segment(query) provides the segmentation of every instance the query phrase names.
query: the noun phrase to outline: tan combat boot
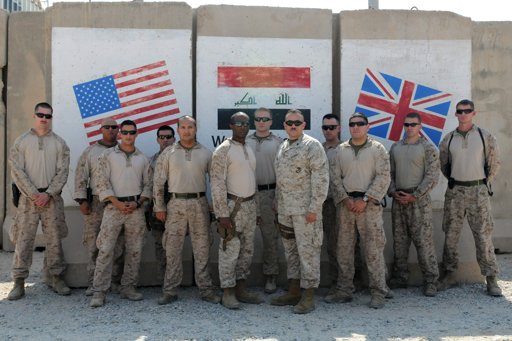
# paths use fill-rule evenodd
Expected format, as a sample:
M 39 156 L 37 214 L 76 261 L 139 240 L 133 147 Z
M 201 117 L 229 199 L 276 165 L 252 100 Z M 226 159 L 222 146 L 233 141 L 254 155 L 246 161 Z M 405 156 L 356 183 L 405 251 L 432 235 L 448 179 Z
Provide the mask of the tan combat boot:
M 298 304 L 301 299 L 300 279 L 289 279 L 288 292 L 280 296 L 276 297 L 271 300 L 271 305 L 283 306 L 288 305 L 294 305 Z
M 293 311 L 296 314 L 305 314 L 315 310 L 314 293 L 314 288 L 309 288 L 304 290 L 302 297 L 298 304 L 294 306 Z
M 266 279 L 266 282 L 264 290 L 265 293 L 270 294 L 275 293 L 277 289 L 277 283 L 276 285 L 277 280 L 277 276 L 275 275 L 268 275 Z
M 106 297 L 105 293 L 101 292 L 94 292 L 90 303 L 90 307 L 94 308 L 103 306 L 105 303 L 105 297 Z
M 222 301 L 221 301 L 223 306 L 229 309 L 239 309 L 240 306 L 235 294 L 235 288 L 224 288 L 223 296 L 222 297 Z
M 329 295 L 325 296 L 324 301 L 328 303 L 347 303 L 352 301 L 353 299 L 352 294 L 345 294 L 347 293 L 341 291 L 337 289 L 332 292 L 327 294 Z
M 71 294 L 71 289 L 67 286 L 65 282 L 62 278 L 61 276 L 53 276 L 52 279 L 52 283 L 51 287 L 57 294 L 66 296 Z
M 132 301 L 138 301 L 143 300 L 143 294 L 139 292 L 137 292 L 133 286 L 130 286 L 123 288 L 120 293 L 120 298 L 125 298 Z
M 202 300 L 210 303 L 216 304 L 220 302 L 221 301 L 221 297 L 216 294 L 215 290 L 211 289 L 207 289 L 200 293 L 200 296 Z
M 177 300 L 178 298 L 177 294 L 173 292 L 171 293 L 163 293 L 161 297 L 157 300 L 158 305 L 164 305 L 169 304 Z
M 16 300 L 20 299 L 25 296 L 25 292 L 24 285 L 25 283 L 23 278 L 16 278 L 14 282 L 14 286 L 12 290 L 9 293 L 7 299 L 13 301 L 11 300 Z
M 501 297 L 502 295 L 503 297 L 501 288 L 498 285 L 497 280 L 495 276 L 488 276 L 486 277 L 487 287 L 487 291 L 488 295 L 496 297 Z
M 439 280 L 437 288 L 438 291 L 443 291 L 447 289 L 457 285 L 457 282 L 455 276 L 455 272 L 453 271 L 446 271 L 442 277 Z
M 257 294 L 249 292 L 247 289 L 246 283 L 245 279 L 239 279 L 241 280 L 237 280 L 237 283 L 235 287 L 235 293 L 237 300 L 244 303 L 253 304 L 259 304 L 263 302 L 263 301 Z
M 384 307 L 385 303 L 385 296 L 383 295 L 377 294 L 373 294 L 370 302 L 369 307 L 375 309 L 380 309 Z

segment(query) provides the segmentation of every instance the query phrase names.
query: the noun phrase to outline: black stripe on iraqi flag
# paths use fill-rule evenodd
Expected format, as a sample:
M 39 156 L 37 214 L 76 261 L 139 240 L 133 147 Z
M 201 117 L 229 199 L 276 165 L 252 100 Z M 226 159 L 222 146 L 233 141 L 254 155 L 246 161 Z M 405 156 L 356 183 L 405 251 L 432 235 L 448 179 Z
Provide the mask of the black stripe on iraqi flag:
M 235 113 L 240 111 L 246 113 L 250 118 L 250 129 L 255 130 L 254 121 L 254 112 L 258 109 L 218 109 L 217 130 L 230 130 L 229 123 L 230 125 L 230 117 Z M 285 116 L 289 109 L 274 109 L 270 108 L 273 115 L 273 121 L 270 130 L 284 130 L 283 124 Z M 311 109 L 298 109 L 303 113 L 306 124 L 305 130 L 311 130 Z

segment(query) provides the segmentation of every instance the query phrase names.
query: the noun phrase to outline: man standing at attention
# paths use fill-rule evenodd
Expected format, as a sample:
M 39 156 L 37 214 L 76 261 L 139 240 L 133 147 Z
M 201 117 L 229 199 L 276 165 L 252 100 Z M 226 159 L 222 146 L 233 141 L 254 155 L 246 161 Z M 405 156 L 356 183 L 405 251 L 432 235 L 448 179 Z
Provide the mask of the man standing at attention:
M 459 102 L 456 106 L 456 116 L 459 123 L 456 129 L 445 136 L 440 145 L 441 170 L 448 181 L 448 187 L 445 194 L 443 229 L 445 233 L 445 240 L 443 256 L 443 267 L 445 272 L 440 285 L 440 289 L 445 289 L 455 283 L 455 274 L 458 264 L 458 243 L 463 224 L 464 216 L 466 216 L 474 237 L 478 261 L 482 275 L 486 277 L 487 287 L 487 293 L 491 296 L 502 296 L 502 291 L 498 285 L 496 277 L 499 271 L 496 259 L 492 236 L 494 225 L 490 204 L 490 183 L 498 172 L 500 166 L 499 151 L 495 137 L 485 130 L 478 127 L 472 122 L 476 114 L 473 102 L 466 99 Z
M 166 254 L 162 244 L 163 243 L 162 239 L 165 229 L 165 220 L 163 221 L 158 220 L 153 212 L 153 202 L 150 202 L 146 210 L 146 221 L 151 231 L 155 244 L 155 256 L 158 264 L 157 279 L 159 283 L 163 283 L 164 276 L 166 269 Z M 153 171 L 154 172 L 156 168 L 157 160 L 163 151 L 169 146 L 173 145 L 175 141 L 175 132 L 173 128 L 167 125 L 161 125 L 157 131 L 157 142 L 159 146 L 159 151 L 150 158 L 150 164 Z M 168 192 L 164 192 L 164 199 L 166 205 L 170 199 Z
M 322 206 L 327 196 L 329 183 L 329 168 L 327 158 L 321 143 L 317 140 L 303 133 L 306 123 L 300 110 L 293 109 L 288 111 L 285 117 L 284 127 L 288 135 L 288 139 L 283 142 L 277 154 L 275 163 L 277 182 L 276 196 L 277 200 L 278 220 L 287 262 L 288 292 L 271 300 L 272 305 L 294 305 L 293 313 L 304 314 L 315 310 L 314 289 L 318 287 L 320 282 L 320 255 L 323 236 L 322 225 Z M 305 289 L 301 295 L 301 287 Z
M 85 293 L 87 297 L 93 295 L 92 286 L 96 261 L 98 254 L 98 249 L 96 245 L 97 237 L 99 233 L 104 209 L 104 203 L 99 200 L 99 192 L 97 186 L 97 180 L 94 175 L 98 166 L 98 157 L 107 149 L 116 146 L 119 129 L 117 122 L 110 118 L 102 120 L 100 130 L 103 138 L 96 143 L 86 148 L 78 160 L 75 175 L 75 190 L 72 198 L 80 205 L 80 210 L 84 218 L 83 243 L 87 250 L 88 256 L 88 262 L 87 266 L 88 274 L 88 287 Z M 112 274 L 111 290 L 118 292 L 122 273 L 122 260 L 117 259 L 123 255 L 124 243 L 124 239 L 121 234 L 119 240 L 117 241 Z
M 272 124 L 272 114 L 270 110 L 265 108 L 258 108 L 254 114 L 254 122 L 256 129 L 255 133 L 247 136 L 247 145 L 254 151 L 256 158 L 256 179 L 258 187 L 260 208 L 259 226 L 262 234 L 263 246 L 263 273 L 266 278 L 265 293 L 273 293 L 277 290 L 276 281 L 279 270 L 278 247 L 277 249 L 278 235 L 278 231 L 275 225 L 275 213 L 273 209 L 273 204 L 275 196 L 276 179 L 274 165 L 275 157 L 282 141 L 283 140 L 269 131 Z
M 252 304 L 258 304 L 263 301 L 256 295 L 247 291 L 246 279 L 249 274 L 254 248 L 254 233 L 256 225 L 256 218 L 259 214 L 255 198 L 256 192 L 256 179 L 255 175 L 256 163 L 255 156 L 251 148 L 247 147 L 245 140 L 249 130 L 249 116 L 242 112 L 237 112 L 230 117 L 230 126 L 233 135 L 218 146 L 213 155 L 210 173 L 214 212 L 219 222 L 219 233 L 221 238 L 219 245 L 219 274 L 221 287 L 223 291 L 222 304 L 229 309 L 239 309 L 239 301 Z
M 411 238 L 418 253 L 418 261 L 423 275 L 424 287 L 423 291 L 425 296 L 434 297 L 437 293 L 437 281 L 439 273 L 433 236 L 432 209 L 431 205 L 430 192 L 438 182 L 439 174 L 439 160 L 437 148 L 420 135 L 421 127 L 421 116 L 414 111 L 406 115 L 404 125 L 406 136 L 403 140 L 394 143 L 390 149 L 391 183 L 387 194 L 393 198 L 392 211 L 392 223 L 394 254 L 393 276 L 389 283 L 391 288 L 406 288 L 408 279 L 408 261 Z
M 353 279 L 355 271 L 354 264 L 354 252 L 358 231 L 368 271 L 371 298 L 370 307 L 377 309 L 383 307 L 389 290 L 386 284 L 386 266 L 383 252 L 386 240 L 383 226 L 382 207 L 380 202 L 386 193 L 390 183 L 390 171 L 389 156 L 383 145 L 368 136 L 368 120 L 365 114 L 355 113 L 349 119 L 350 140 L 342 143 L 338 148 L 331 172 L 331 178 L 334 200 L 340 212 L 341 223 L 338 240 L 338 250 L 337 254 L 340 272 L 338 279 L 337 291 L 331 295 L 326 296 L 325 300 L 330 303 L 351 301 L 354 289 Z
M 209 206 L 206 197 L 206 175 L 209 169 L 212 153 L 196 141 L 197 128 L 195 119 L 190 116 L 182 116 L 178 122 L 178 133 L 180 137 L 180 141 L 163 151 L 157 162 L 154 177 L 153 188 L 156 218 L 165 223 L 163 242 L 167 257 L 163 293 L 158 302 L 161 306 L 177 300 L 177 287 L 181 284 L 183 271 L 182 264 L 182 251 L 184 241 L 188 228 L 193 250 L 195 278 L 202 300 L 213 303 L 220 303 L 220 298 L 215 293 L 208 267 L 209 253 L 211 243 L 209 210 Z M 168 204 L 164 199 L 167 195 L 171 198 Z
M 71 291 L 62 278 L 66 268 L 62 247 L 62 239 L 67 236 L 68 230 L 65 224 L 63 201 L 61 195 L 61 191 L 67 180 L 69 169 L 70 154 L 68 146 L 63 139 L 52 131 L 53 110 L 50 104 L 44 102 L 36 104 L 33 115 L 34 127 L 16 139 L 10 151 L 9 162 L 11 169 L 11 177 L 21 193 L 15 219 L 10 232 L 11 239 L 15 247 L 12 270 L 12 277 L 15 285 L 8 295 L 8 300 L 17 300 L 25 296 L 24 282 L 28 275 L 32 260 L 35 239 L 39 221 L 41 222 L 46 245 L 46 267 L 51 277 L 48 282 L 51 288 L 60 295 L 69 295 Z
M 121 135 L 121 144 L 104 151 L 100 157 L 98 171 L 96 175 L 100 201 L 106 202 L 101 226 L 97 241 L 99 252 L 97 259 L 93 284 L 93 297 L 90 303 L 90 307 L 99 307 L 104 305 L 106 293 L 110 286 L 112 266 L 115 245 L 122 228 L 125 235 L 125 254 L 124 267 L 120 291 L 121 297 L 136 301 L 143 299 L 143 295 L 135 290 L 138 281 L 141 256 L 146 226 L 142 204 L 152 196 L 152 171 L 147 157 L 134 146 L 137 135 L 136 123 L 130 120 L 126 120 L 121 123 L 120 129 Z

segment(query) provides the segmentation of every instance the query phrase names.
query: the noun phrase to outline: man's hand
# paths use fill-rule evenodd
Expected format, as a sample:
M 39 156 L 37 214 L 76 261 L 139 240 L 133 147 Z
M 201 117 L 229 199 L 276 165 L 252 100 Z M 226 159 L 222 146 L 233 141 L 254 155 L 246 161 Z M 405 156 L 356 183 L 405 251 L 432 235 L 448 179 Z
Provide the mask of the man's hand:
M 39 193 L 35 195 L 34 204 L 38 207 L 45 207 L 48 203 L 50 199 L 50 195 L 48 193 L 44 192 L 43 193 Z
M 162 222 L 165 222 L 166 220 L 167 213 L 165 211 L 163 212 L 155 212 L 155 215 L 156 219 L 157 219 Z
M 401 191 L 397 191 L 392 194 L 394 200 L 396 200 L 399 204 L 403 205 L 407 205 L 408 203 L 412 203 L 416 201 L 416 197 L 414 195 Z
M 80 210 L 83 215 L 90 215 L 91 213 L 91 208 L 89 204 L 90 203 L 85 200 L 83 201 L 82 201 L 79 207 L 80 207 Z
M 366 208 L 367 204 L 368 203 L 361 199 L 357 199 L 359 200 L 355 200 L 351 211 L 355 213 L 363 213 Z
M 342 202 L 342 203 L 349 211 L 353 211 L 354 204 L 354 200 L 351 198 L 345 198 Z
M 231 218 L 227 217 L 220 217 L 222 218 L 218 218 L 219 222 L 219 225 L 223 228 L 227 230 L 229 230 L 233 228 L 232 221 L 231 223 Z
M 312 212 L 307 212 L 306 216 L 305 218 L 307 223 L 314 223 L 317 219 L 317 214 Z

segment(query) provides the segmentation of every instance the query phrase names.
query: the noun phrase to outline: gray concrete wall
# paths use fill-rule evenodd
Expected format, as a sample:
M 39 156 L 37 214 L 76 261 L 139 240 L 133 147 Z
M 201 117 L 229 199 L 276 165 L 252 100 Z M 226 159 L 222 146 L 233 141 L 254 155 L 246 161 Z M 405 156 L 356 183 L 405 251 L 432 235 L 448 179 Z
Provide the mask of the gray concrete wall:
M 3 92 L 5 84 L 3 82 L 5 74 L 5 69 L 7 62 L 7 32 L 8 12 L 1 10 L 0 13 L 0 67 L 1 71 L 0 76 L 2 77 L 0 80 L 0 91 Z M 4 165 L 6 158 L 5 152 L 6 130 L 6 115 L 5 104 L 2 99 L 0 102 L 0 165 Z M 0 222 L 3 222 L 5 215 L 5 205 L 6 201 L 5 191 L 0 193 Z M 6 188 L 5 179 L 5 167 L 0 167 L 0 188 Z M 0 248 L 2 247 L 3 241 L 3 237 L 0 232 Z

